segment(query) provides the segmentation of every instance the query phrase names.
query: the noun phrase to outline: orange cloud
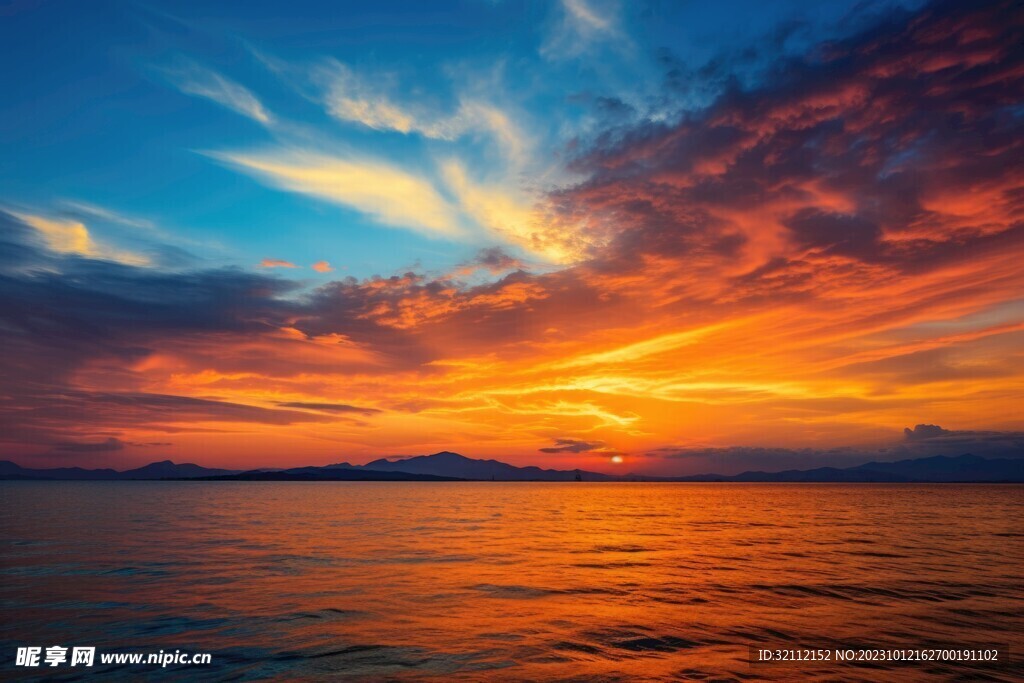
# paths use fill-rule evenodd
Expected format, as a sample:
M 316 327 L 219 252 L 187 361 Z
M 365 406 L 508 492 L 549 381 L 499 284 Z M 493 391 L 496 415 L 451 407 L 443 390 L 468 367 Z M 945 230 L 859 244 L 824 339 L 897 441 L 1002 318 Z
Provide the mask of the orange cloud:
M 260 262 L 259 266 L 263 268 L 298 268 L 299 266 L 287 260 L 269 258 L 265 258 Z
M 314 271 L 321 273 L 328 273 L 333 271 L 335 269 L 326 261 L 318 261 L 311 266 Z

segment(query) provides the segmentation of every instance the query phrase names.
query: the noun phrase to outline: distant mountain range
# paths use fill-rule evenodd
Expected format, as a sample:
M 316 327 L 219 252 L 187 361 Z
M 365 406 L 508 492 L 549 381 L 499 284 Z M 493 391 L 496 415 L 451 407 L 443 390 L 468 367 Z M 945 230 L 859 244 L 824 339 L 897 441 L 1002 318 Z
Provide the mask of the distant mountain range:
M 773 472 L 750 471 L 735 475 L 704 474 L 681 477 L 660 477 L 631 474 L 619 476 L 587 471 L 542 469 L 534 466 L 518 467 L 494 460 L 471 459 L 456 453 L 445 452 L 396 460 L 379 459 L 362 466 L 343 463 L 333 465 L 241 471 L 207 468 L 190 463 L 176 464 L 168 460 L 125 471 L 71 467 L 47 469 L 23 468 L 11 461 L 0 461 L 0 480 L 148 480 L 171 479 L 272 481 L 449 481 L 472 480 L 565 482 L 579 480 L 595 482 L 625 481 L 666 482 L 922 483 L 985 482 L 1024 483 L 1024 459 L 987 459 L 968 454 L 953 457 L 939 456 L 890 462 L 871 462 L 851 468 L 822 468 Z
M 954 457 L 938 456 L 889 462 L 872 462 L 844 469 L 828 467 L 805 470 L 790 470 L 779 472 L 751 471 L 732 476 L 704 475 L 676 478 L 677 481 L 783 482 L 922 483 L 1024 482 L 1024 459 L 987 459 L 969 454 Z
M 0 461 L 0 480 L 24 479 L 31 480 L 45 479 L 60 480 L 149 480 L 171 478 L 189 478 L 235 474 L 237 471 L 204 467 L 190 463 L 176 464 L 169 460 L 165 460 L 134 469 L 122 471 L 110 469 L 85 469 L 78 467 L 67 467 L 47 469 L 38 469 L 24 468 L 11 461 Z
M 578 475 L 576 470 L 553 470 L 534 467 L 518 467 L 497 461 L 472 459 L 453 452 L 444 451 L 431 455 L 419 456 L 398 460 L 379 459 L 364 465 L 352 465 L 347 462 L 319 467 L 301 467 L 279 470 L 258 470 L 218 476 L 203 476 L 204 479 L 281 480 L 301 480 L 384 481 L 405 480 L 422 481 L 445 480 L 548 481 L 574 481 Z M 610 481 L 616 479 L 608 475 L 592 472 L 578 472 L 581 478 L 591 481 Z
M 425 474 L 368 470 L 360 468 L 350 468 L 335 466 L 325 467 L 306 467 L 281 470 L 254 470 L 225 475 L 218 475 L 194 477 L 183 477 L 189 479 L 219 481 L 231 480 L 240 481 L 466 481 L 462 478 Z
M 472 459 L 453 452 L 444 451 L 439 453 L 391 461 L 380 458 L 361 467 L 370 470 L 440 475 L 474 480 L 527 481 L 574 481 L 578 472 L 585 481 L 610 481 L 616 478 L 605 474 L 585 471 L 544 469 L 534 466 L 518 467 L 495 460 L 486 460 Z M 343 462 L 342 466 L 354 467 Z

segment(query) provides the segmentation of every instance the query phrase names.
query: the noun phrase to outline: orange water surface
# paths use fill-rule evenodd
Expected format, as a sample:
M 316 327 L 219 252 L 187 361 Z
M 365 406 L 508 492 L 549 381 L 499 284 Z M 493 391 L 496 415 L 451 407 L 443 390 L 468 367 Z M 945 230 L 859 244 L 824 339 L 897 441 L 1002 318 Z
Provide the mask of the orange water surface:
M 37 676 L 45 672 L 14 668 L 14 650 L 23 645 L 97 646 L 98 651 L 181 651 L 213 653 L 212 665 L 174 668 L 96 666 L 87 673 L 107 680 L 302 680 L 354 679 L 524 680 L 945 680 L 985 676 L 987 680 L 1020 680 L 1020 667 L 944 663 L 858 666 L 829 663 L 770 665 L 750 663 L 749 647 L 844 647 L 909 648 L 989 645 L 1024 653 L 1024 487 L 991 485 L 866 485 L 322 482 L 0 482 L 2 676 Z M 49 671 L 78 679 L 84 670 Z

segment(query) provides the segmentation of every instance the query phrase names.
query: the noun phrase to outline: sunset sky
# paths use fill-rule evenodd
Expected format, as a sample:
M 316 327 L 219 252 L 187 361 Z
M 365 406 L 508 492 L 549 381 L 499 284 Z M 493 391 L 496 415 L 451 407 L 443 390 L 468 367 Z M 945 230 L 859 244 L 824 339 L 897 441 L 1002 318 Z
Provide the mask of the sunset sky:
M 612 0 L 412 2 L 13 2 L 0 3 L 0 456 L 27 466 L 127 467 L 163 459 L 237 468 L 354 462 L 443 450 L 553 468 L 677 474 L 838 465 L 938 454 L 1024 456 L 1024 16 L 1016 2 L 617 1 Z

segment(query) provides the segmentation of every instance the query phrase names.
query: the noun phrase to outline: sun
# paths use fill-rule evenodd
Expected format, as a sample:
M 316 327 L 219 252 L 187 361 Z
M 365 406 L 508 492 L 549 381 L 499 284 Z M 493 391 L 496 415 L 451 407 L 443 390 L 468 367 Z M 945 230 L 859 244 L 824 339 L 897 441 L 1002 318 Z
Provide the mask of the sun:
M 624 458 L 620 455 L 615 455 L 611 457 L 611 462 L 617 464 L 624 462 Z

